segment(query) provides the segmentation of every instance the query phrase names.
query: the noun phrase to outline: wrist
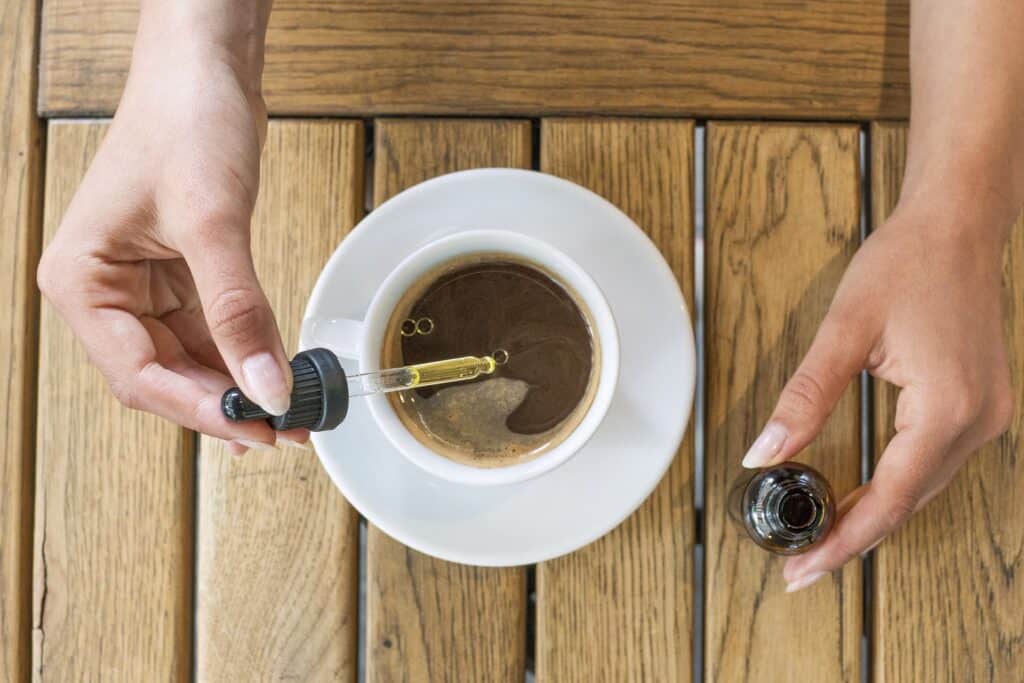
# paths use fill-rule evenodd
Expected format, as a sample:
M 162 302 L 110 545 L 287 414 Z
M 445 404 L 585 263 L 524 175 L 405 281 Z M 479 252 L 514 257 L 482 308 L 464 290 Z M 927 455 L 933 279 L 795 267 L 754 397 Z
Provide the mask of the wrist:
M 997 245 L 1000 251 L 1009 237 L 1012 226 L 1021 209 L 1013 193 L 1003 180 L 981 171 L 972 171 L 965 166 L 956 171 L 931 173 L 929 177 L 915 176 L 908 170 L 893 217 L 917 225 L 942 237 L 954 240 L 986 241 Z
M 993 232 L 1004 242 L 1008 237 L 1011 225 L 1019 216 L 1024 200 L 1024 135 L 1020 139 L 991 134 L 976 135 L 955 145 L 944 140 L 941 145 L 914 143 L 912 129 L 912 138 L 898 207 L 919 214 L 925 214 L 949 224 L 949 228 L 966 230 L 976 235 L 978 231 Z
M 254 0 L 250 2 L 237 2 L 230 0 L 143 0 L 132 62 L 132 72 L 147 71 L 167 66 L 171 68 L 185 64 L 226 63 L 235 73 L 241 85 L 255 97 L 261 94 L 265 34 L 270 8 L 270 0 Z
M 955 193 L 944 193 L 940 190 L 904 192 L 891 215 L 877 231 L 884 232 L 890 230 L 916 234 L 918 247 L 929 251 L 936 257 L 943 253 L 953 254 L 980 264 L 1001 264 L 1003 251 L 1014 222 L 977 198 L 972 199 Z

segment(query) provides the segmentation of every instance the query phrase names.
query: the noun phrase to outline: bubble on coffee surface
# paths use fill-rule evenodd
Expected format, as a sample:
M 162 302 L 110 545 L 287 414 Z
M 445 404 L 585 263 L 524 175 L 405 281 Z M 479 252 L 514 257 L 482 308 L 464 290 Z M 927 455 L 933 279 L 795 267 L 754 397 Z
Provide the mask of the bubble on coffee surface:
M 428 335 L 432 333 L 434 329 L 434 321 L 429 317 L 421 317 L 415 321 L 415 333 L 421 335 Z

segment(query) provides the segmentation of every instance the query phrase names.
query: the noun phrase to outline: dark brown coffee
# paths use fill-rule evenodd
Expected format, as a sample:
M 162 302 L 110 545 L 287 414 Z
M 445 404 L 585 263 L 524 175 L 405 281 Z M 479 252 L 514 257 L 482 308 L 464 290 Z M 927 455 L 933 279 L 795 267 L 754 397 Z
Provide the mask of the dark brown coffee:
M 556 445 L 579 424 L 595 393 L 597 354 L 588 317 L 574 296 L 550 276 L 529 265 L 504 257 L 491 255 L 462 260 L 433 273 L 406 294 L 391 318 L 382 360 L 385 367 L 434 361 L 453 357 L 494 355 L 501 363 L 494 373 L 463 384 L 418 389 L 391 396 L 392 406 L 411 433 L 425 445 L 453 460 L 481 467 L 505 466 L 533 458 Z

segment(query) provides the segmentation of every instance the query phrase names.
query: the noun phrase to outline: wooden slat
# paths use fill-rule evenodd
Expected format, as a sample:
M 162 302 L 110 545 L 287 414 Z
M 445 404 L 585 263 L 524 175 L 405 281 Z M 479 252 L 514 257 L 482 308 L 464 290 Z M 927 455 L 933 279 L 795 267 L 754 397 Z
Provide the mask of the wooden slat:
M 368 534 L 367 655 L 367 680 L 372 682 L 411 681 L 523 681 L 525 660 L 525 572 L 522 568 L 500 569 L 471 567 L 437 560 L 399 544 L 371 524 Z M 529 167 L 531 158 L 531 134 L 529 122 L 453 120 L 378 120 L 375 145 L 374 198 L 375 206 L 405 188 L 436 175 L 468 168 L 494 166 Z
M 4 299 L 0 307 L 0 463 L 0 644 L 0 681 L 25 680 L 29 670 L 32 522 L 32 486 L 38 310 L 38 295 L 33 281 L 40 243 L 40 205 L 42 194 L 40 127 L 34 111 L 36 48 L 35 43 L 38 3 L 15 0 L 0 0 L 0 115 L 0 254 L 0 290 Z
M 761 3 L 709 0 L 666 0 L 628 3 L 617 0 L 501 0 L 497 2 L 466 2 L 462 0 L 281 0 L 275 4 L 268 40 L 265 86 L 271 111 L 276 113 L 419 114 L 646 114 L 836 119 L 908 116 L 908 12 L 906 0 L 817 0 Z M 40 107 L 50 113 L 113 111 L 127 73 L 138 0 L 45 0 Z
M 859 242 L 858 129 L 852 126 L 807 126 L 712 123 L 709 127 L 707 186 L 707 285 L 706 632 L 705 668 L 711 681 L 859 681 L 862 614 L 861 566 L 858 560 L 799 594 L 785 595 L 781 572 L 784 561 L 757 548 L 727 514 L 727 496 L 741 472 L 740 460 L 770 415 L 782 387 L 798 365 L 822 319 L 841 276 Z M 852 386 L 842 398 L 821 435 L 798 459 L 822 470 L 840 497 L 858 485 L 860 456 L 858 386 Z
M 359 547 L 358 516 L 332 484 L 313 452 L 294 449 L 265 453 L 254 451 L 235 459 L 217 439 L 202 438 L 198 493 L 197 670 L 200 681 L 239 681 L 263 679 L 354 680 L 356 673 Z M 253 222 L 253 251 L 258 274 L 274 310 L 287 350 L 294 352 L 306 300 L 327 258 L 363 213 L 364 136 L 361 122 L 271 121 L 262 166 L 261 190 Z
M 958 680 L 1018 681 L 1024 671 L 1024 507 L 1020 501 L 1024 485 L 1024 459 L 1021 455 L 1021 439 L 1024 434 L 1024 413 L 1019 408 L 1010 431 L 972 456 L 950 486 L 875 551 L 874 674 L 878 682 Z M 907 128 L 900 124 L 877 124 L 872 127 L 872 225 L 880 227 L 897 202 L 906 156 Z M 1006 330 L 1015 395 L 1024 397 L 1024 217 L 1016 223 L 1004 263 Z M 891 385 L 875 382 L 874 451 L 879 456 L 894 433 L 896 392 Z
M 690 428 L 673 465 L 655 491 L 632 517 L 602 539 L 568 556 L 537 566 L 537 676 L 539 681 L 690 681 L 692 666 L 692 557 L 695 525 L 692 495 L 693 432 Z M 661 249 L 676 275 L 693 312 L 693 123 L 688 121 L 630 120 L 547 120 L 542 127 L 541 169 L 578 183 L 608 198 L 634 219 Z
M 194 479 L 193 436 L 187 431 L 159 418 L 122 408 L 54 308 L 44 301 L 41 311 L 38 400 L 33 665 L 36 680 L 186 680 L 191 673 Z M 102 124 L 56 123 L 49 126 L 44 210 L 45 240 L 52 238 L 60 219 L 107 128 Z

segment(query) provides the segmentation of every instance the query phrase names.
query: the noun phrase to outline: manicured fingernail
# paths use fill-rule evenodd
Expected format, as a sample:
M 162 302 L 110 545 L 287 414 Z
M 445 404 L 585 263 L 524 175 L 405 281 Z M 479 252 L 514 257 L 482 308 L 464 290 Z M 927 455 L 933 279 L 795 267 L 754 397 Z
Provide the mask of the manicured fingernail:
M 285 447 L 291 447 L 306 451 L 312 450 L 309 443 L 301 443 L 278 435 L 276 441 L 278 447 L 284 448 Z
M 224 442 L 228 451 L 235 457 L 239 457 L 247 453 L 249 449 L 241 444 L 235 441 L 227 441 L 229 442 Z
M 785 592 L 788 593 L 792 593 L 804 589 L 817 581 L 823 577 L 826 572 L 814 572 L 803 577 L 795 580 L 788 583 Z
M 278 449 L 275 446 L 267 443 L 250 440 L 238 439 L 234 442 L 253 450 L 266 451 L 274 451 Z
M 250 398 L 266 411 L 274 415 L 282 415 L 288 410 L 290 403 L 290 392 L 285 375 L 273 356 L 268 352 L 262 352 L 245 359 L 242 364 L 242 373 L 248 389 L 251 393 Z
M 861 553 L 861 557 L 865 557 L 869 553 L 879 546 L 884 539 L 879 539 L 868 547 Z
M 755 468 L 767 466 L 780 452 L 788 436 L 788 432 L 784 426 L 776 422 L 769 422 L 752 445 L 743 459 L 742 466 L 746 468 Z

